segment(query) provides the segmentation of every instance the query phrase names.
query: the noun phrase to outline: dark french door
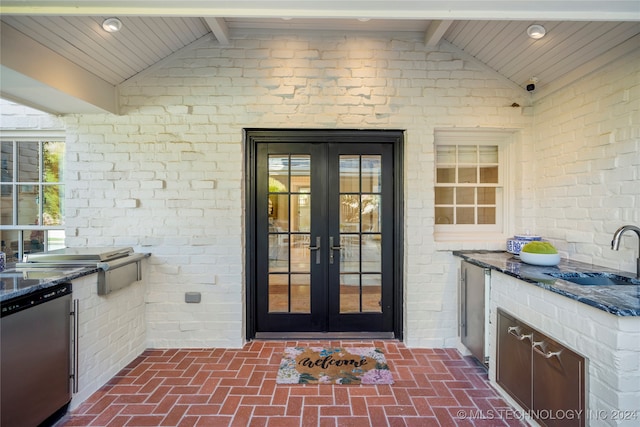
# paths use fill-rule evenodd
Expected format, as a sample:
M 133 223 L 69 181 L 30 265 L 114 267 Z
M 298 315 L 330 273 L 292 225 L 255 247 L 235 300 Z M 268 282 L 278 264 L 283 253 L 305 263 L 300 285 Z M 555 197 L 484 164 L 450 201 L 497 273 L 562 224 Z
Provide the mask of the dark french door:
M 399 313 L 398 234 L 397 163 L 394 150 L 399 150 L 402 132 L 343 131 L 246 131 L 252 153 L 250 193 L 252 210 L 250 224 L 251 237 L 248 252 L 250 279 L 248 291 L 250 310 L 250 335 L 281 333 L 375 333 L 397 336 L 399 332 Z

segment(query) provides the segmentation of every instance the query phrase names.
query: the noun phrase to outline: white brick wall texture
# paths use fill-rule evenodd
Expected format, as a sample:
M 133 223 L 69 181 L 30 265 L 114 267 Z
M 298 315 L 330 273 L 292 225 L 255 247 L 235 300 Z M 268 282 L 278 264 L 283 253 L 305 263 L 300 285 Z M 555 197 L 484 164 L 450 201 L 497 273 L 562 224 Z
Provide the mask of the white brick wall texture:
M 522 169 L 535 178 L 523 182 L 525 205 L 531 207 L 531 215 L 523 214 L 522 222 L 557 245 L 563 256 L 589 263 L 635 272 L 639 245 L 637 236 L 632 233 L 624 236 L 619 252 L 611 250 L 610 243 L 616 228 L 626 224 L 640 225 L 640 50 L 602 69 L 556 94 L 537 101 L 534 106 L 533 143 L 527 149 L 528 155 L 522 158 Z
M 591 418 L 588 425 L 592 427 L 610 425 L 637 426 L 637 419 L 617 419 L 612 414 L 626 411 L 637 412 L 640 397 L 640 318 L 614 316 L 600 310 L 498 272 L 492 271 L 491 284 L 491 303 L 490 354 L 494 354 L 496 346 L 497 307 L 500 307 L 516 317 L 587 358 L 587 410 L 592 414 L 609 414 L 601 419 Z M 495 382 L 496 365 L 494 357 L 490 362 L 490 379 Z
M 147 268 L 143 260 L 143 280 L 105 296 L 97 296 L 97 274 L 92 274 L 73 281 L 73 298 L 79 301 L 78 329 L 79 335 L 78 341 L 79 345 L 78 364 L 79 379 L 78 392 L 74 394 L 71 404 L 71 410 L 79 405 L 146 349 L 145 297 Z
M 638 75 L 631 57 L 543 100 L 532 109 L 530 95 L 447 47 L 438 51 L 426 50 L 420 38 L 402 34 L 392 38 L 364 35 L 262 35 L 254 33 L 225 46 L 203 46 L 120 88 L 123 115 L 81 115 L 65 117 L 68 135 L 67 230 L 70 245 L 128 245 L 151 253 L 147 301 L 148 347 L 239 347 L 244 340 L 244 169 L 242 129 L 247 127 L 405 129 L 405 342 L 412 347 L 456 346 L 456 262 L 449 249 L 504 249 L 503 241 L 435 244 L 433 236 L 434 129 L 448 127 L 471 128 L 502 128 L 520 130 L 516 166 L 513 170 L 515 232 L 529 229 L 551 238 L 569 256 L 581 259 L 607 247 L 610 235 L 620 222 L 639 222 L 638 161 Z M 629 270 L 635 242 L 628 236 L 619 255 L 620 265 Z M 567 177 L 547 176 L 547 163 L 561 161 Z M 184 304 L 184 292 L 202 292 L 201 304 Z M 600 146 L 601 155 L 582 148 L 583 141 Z M 596 196 L 599 209 L 583 207 Z M 553 196 L 562 184 L 567 192 Z M 571 127 L 572 116 L 583 124 Z M 570 235 L 566 229 L 575 229 L 582 233 Z M 595 158 L 585 166 L 587 153 Z M 513 102 L 527 108 L 511 108 Z M 585 218 L 574 219 L 584 210 Z
M 28 107 L 0 98 L 0 131 L 5 130 L 13 130 L 30 131 L 39 130 L 62 130 L 65 126 L 65 122 L 63 118 L 57 117 L 49 114 L 45 114 L 38 110 Z
M 71 245 L 130 244 L 141 250 L 152 252 L 147 299 L 148 346 L 153 347 L 240 347 L 244 338 L 244 283 L 243 127 L 359 128 L 383 128 L 406 129 L 406 334 L 407 345 L 437 347 L 454 344 L 456 340 L 456 270 L 448 253 L 436 251 L 433 240 L 433 133 L 435 127 L 480 127 L 521 129 L 530 125 L 530 118 L 510 106 L 514 101 L 525 106 L 527 95 L 476 64 L 462 59 L 453 51 L 426 51 L 420 39 L 406 35 L 394 40 L 361 36 L 258 36 L 234 40 L 230 47 L 202 47 L 120 90 L 123 116 L 89 115 L 68 117 L 69 147 L 69 175 L 68 194 L 74 201 L 66 213 Z M 185 291 L 202 292 L 201 304 L 184 304 Z

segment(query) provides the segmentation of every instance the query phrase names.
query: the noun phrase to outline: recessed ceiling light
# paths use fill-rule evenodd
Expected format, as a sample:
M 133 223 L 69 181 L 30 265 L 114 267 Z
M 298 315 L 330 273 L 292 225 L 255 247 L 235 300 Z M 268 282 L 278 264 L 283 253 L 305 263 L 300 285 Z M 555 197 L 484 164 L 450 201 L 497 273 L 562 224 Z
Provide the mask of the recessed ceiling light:
M 541 25 L 537 24 L 533 24 L 527 28 L 527 34 L 530 38 L 535 39 L 539 39 L 545 36 L 546 32 L 545 28 Z
M 104 20 L 102 24 L 102 28 L 107 32 L 113 33 L 116 32 L 120 31 L 122 27 L 122 23 L 118 18 L 112 17 L 113 18 L 108 18 Z
M 369 18 L 358 18 L 358 21 L 363 22 L 367 22 L 371 19 Z

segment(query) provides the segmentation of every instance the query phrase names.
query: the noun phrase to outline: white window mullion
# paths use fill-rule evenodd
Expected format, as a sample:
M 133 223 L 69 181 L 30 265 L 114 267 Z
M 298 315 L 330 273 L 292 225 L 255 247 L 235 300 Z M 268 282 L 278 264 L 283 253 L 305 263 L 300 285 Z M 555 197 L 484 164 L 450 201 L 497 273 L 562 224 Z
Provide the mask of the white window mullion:
M 509 194 L 505 190 L 506 174 L 508 170 L 508 146 L 513 140 L 514 131 L 492 130 L 472 130 L 446 129 L 436 131 L 435 140 L 436 161 L 435 188 L 439 201 L 434 208 L 439 212 L 435 218 L 436 239 L 451 240 L 460 237 L 481 239 L 483 235 L 506 236 L 505 209 L 511 204 L 506 198 Z M 453 188 L 452 207 L 446 203 L 448 195 L 446 191 L 437 189 L 442 187 Z M 470 200 L 471 194 L 466 195 L 464 200 L 460 199 L 460 189 L 473 188 L 473 200 Z M 456 176 L 448 182 L 438 180 L 447 178 L 448 174 L 445 169 L 453 170 Z M 458 211 L 462 208 L 469 217 L 460 218 Z M 446 217 L 451 211 L 452 223 L 446 223 Z M 459 224 L 460 221 L 473 221 L 473 224 Z M 438 147 L 447 147 L 442 153 L 438 151 Z M 454 155 L 453 164 L 448 163 Z M 471 167 L 476 172 L 471 175 Z M 493 189 L 492 191 L 481 189 Z

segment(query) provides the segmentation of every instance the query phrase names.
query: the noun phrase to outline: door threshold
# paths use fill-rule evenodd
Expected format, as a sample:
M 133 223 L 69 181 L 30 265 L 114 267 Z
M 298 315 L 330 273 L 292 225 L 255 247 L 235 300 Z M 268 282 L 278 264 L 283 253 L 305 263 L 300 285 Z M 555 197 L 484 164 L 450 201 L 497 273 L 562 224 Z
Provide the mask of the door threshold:
M 390 339 L 395 339 L 395 334 L 392 332 L 257 332 L 254 339 L 267 340 L 348 340 L 355 339 L 353 340 Z

